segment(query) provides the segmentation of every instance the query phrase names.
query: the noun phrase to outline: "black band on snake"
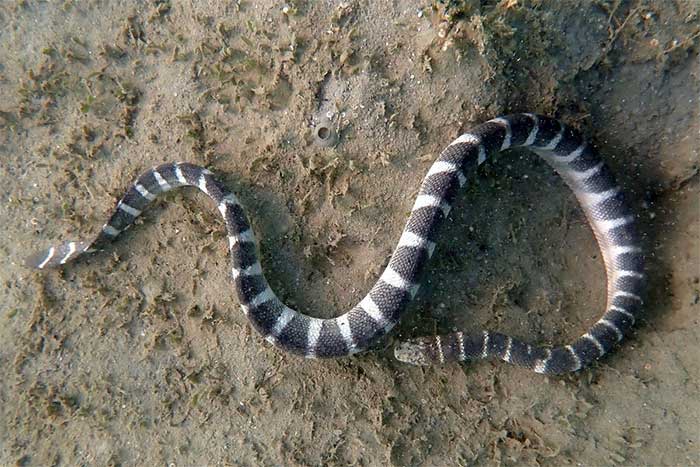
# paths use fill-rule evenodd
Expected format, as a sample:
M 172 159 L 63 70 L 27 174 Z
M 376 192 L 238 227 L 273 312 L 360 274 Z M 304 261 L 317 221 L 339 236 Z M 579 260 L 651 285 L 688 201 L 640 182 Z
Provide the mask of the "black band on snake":
M 607 302 L 604 314 L 588 331 L 570 344 L 553 348 L 533 345 L 496 332 L 457 333 L 409 340 L 396 346 L 395 357 L 402 361 L 419 365 L 494 357 L 545 374 L 559 374 L 579 370 L 610 351 L 633 326 L 641 304 L 644 278 L 642 249 L 634 225 L 635 218 L 612 174 L 592 146 L 586 143 L 578 132 L 552 118 L 531 114 L 514 114 L 493 119 L 460 136 L 443 150 L 424 178 L 411 213 L 387 267 L 366 296 L 353 308 L 339 317 L 328 319 L 313 318 L 290 308 L 280 301 L 267 282 L 257 255 L 254 234 L 239 201 L 207 169 L 188 163 L 173 163 L 161 165 L 142 174 L 119 202 L 114 213 L 95 240 L 67 242 L 29 258 L 26 264 L 40 269 L 58 266 L 75 259 L 84 253 L 102 249 L 130 225 L 158 194 L 183 186 L 196 187 L 213 199 L 225 220 L 232 262 L 232 277 L 243 311 L 253 325 L 269 342 L 289 352 L 307 357 L 340 357 L 364 351 L 389 332 L 400 320 L 419 287 L 418 280 L 436 246 L 438 229 L 448 214 L 459 190 L 490 155 L 513 147 L 527 147 L 539 155 L 555 169 L 574 192 L 593 230 L 603 256 L 607 277 Z

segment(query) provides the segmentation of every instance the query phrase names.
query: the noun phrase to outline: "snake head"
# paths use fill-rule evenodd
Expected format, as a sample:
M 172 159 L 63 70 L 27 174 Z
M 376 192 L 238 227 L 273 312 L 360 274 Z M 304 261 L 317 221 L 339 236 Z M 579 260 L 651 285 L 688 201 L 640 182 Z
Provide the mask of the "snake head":
M 421 366 L 429 365 L 431 363 L 427 357 L 428 343 L 423 339 L 413 339 L 401 342 L 394 348 L 394 354 L 396 359 L 402 362 L 414 365 Z

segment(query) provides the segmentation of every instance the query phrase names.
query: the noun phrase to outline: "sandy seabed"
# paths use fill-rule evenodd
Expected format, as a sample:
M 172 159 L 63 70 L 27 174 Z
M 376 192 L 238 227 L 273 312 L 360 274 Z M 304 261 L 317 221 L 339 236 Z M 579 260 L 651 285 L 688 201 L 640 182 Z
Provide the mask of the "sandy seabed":
M 0 251 L 5 259 L 0 274 L 0 465 L 698 465 L 700 461 L 700 161 L 700 6 L 697 1 L 536 1 L 393 2 L 113 1 L 25 1 L 0 3 Z M 539 343 L 565 344 L 597 320 L 604 307 L 605 272 L 592 233 L 571 192 L 546 164 L 527 151 L 508 151 L 483 166 L 454 206 L 416 301 L 392 335 L 369 352 L 339 361 L 307 361 L 280 352 L 256 334 L 240 311 L 230 283 L 224 227 L 209 199 L 190 189 L 164 195 L 110 248 L 58 270 L 37 273 L 22 266 L 25 255 L 64 239 L 91 238 L 107 218 L 119 197 L 140 172 L 164 161 L 192 161 L 213 169 L 244 203 L 260 241 L 262 262 L 272 286 L 287 303 L 317 317 L 332 317 L 352 307 L 373 284 L 397 241 L 421 180 L 438 152 L 464 129 L 497 115 L 521 111 L 551 114 L 582 130 L 597 145 L 627 192 L 638 217 L 648 257 L 648 288 L 643 319 L 622 346 L 588 370 L 552 379 L 495 361 L 421 369 L 395 362 L 390 348 L 398 338 L 459 329 L 495 329 Z M 331 126 L 336 144 L 318 145 L 312 130 L 322 120 Z

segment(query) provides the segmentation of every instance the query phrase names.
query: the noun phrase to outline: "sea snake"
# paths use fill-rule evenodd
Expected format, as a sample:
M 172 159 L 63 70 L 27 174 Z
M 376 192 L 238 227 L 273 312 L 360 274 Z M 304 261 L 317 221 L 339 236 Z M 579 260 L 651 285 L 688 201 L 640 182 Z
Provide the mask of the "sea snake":
M 387 266 L 369 292 L 355 307 L 338 317 L 327 319 L 314 318 L 289 308 L 276 295 L 267 282 L 257 255 L 255 237 L 238 198 L 224 187 L 209 170 L 190 163 L 170 163 L 161 165 L 142 174 L 118 203 L 111 217 L 94 240 L 66 242 L 30 257 L 26 264 L 41 269 L 62 265 L 88 252 L 102 249 L 128 227 L 159 194 L 184 186 L 197 187 L 215 202 L 225 221 L 232 263 L 231 274 L 243 312 L 265 339 L 281 349 L 307 357 L 342 357 L 366 350 L 389 332 L 399 321 L 419 288 L 419 278 L 436 246 L 438 229 L 448 214 L 459 190 L 490 155 L 514 147 L 527 147 L 539 155 L 556 170 L 575 194 L 593 230 L 603 257 L 607 278 L 607 303 L 604 315 L 581 336 L 568 345 L 557 347 L 536 346 L 497 332 L 456 333 L 412 339 L 398 344 L 394 353 L 398 360 L 418 365 L 480 359 L 493 357 L 548 375 L 577 371 L 607 353 L 619 342 L 635 323 L 642 300 L 644 277 L 643 254 L 635 227 L 635 218 L 612 174 L 593 148 L 577 131 L 549 117 L 527 113 L 498 117 L 478 126 L 454 140 L 438 157 L 423 180 L 408 220 Z

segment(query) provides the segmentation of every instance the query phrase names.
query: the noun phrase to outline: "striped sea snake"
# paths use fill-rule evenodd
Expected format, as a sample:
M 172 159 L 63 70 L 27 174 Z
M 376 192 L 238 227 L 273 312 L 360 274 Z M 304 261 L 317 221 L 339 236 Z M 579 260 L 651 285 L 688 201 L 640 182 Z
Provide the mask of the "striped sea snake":
M 607 277 L 607 303 L 604 315 L 581 336 L 568 345 L 557 347 L 536 346 L 497 332 L 484 331 L 473 333 L 458 332 L 440 336 L 416 338 L 398 344 L 394 351 L 397 360 L 418 365 L 480 359 L 493 357 L 544 374 L 560 374 L 579 370 L 610 351 L 633 326 L 641 304 L 644 279 L 643 254 L 634 226 L 635 218 L 612 174 L 591 145 L 584 141 L 578 132 L 554 119 L 536 114 L 514 114 L 493 119 L 460 136 L 444 149 L 425 176 L 405 227 L 388 264 L 369 292 L 355 307 L 338 317 L 329 319 L 314 318 L 289 308 L 276 295 L 267 282 L 257 255 L 255 237 L 238 198 L 224 187 L 209 170 L 189 163 L 171 163 L 160 165 L 142 174 L 118 203 L 114 213 L 94 240 L 66 242 L 30 257 L 26 264 L 41 269 L 60 266 L 86 253 L 102 249 L 128 227 L 159 194 L 184 186 L 197 187 L 215 202 L 225 221 L 232 263 L 231 274 L 243 312 L 265 339 L 281 349 L 307 357 L 341 357 L 366 350 L 389 332 L 399 321 L 419 289 L 419 278 L 436 246 L 438 228 L 447 216 L 459 190 L 490 155 L 514 147 L 527 147 L 539 155 L 556 170 L 575 194 L 592 228 L 602 254 Z

